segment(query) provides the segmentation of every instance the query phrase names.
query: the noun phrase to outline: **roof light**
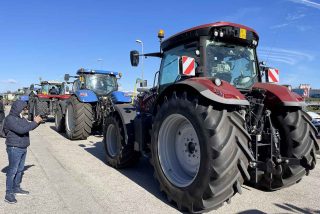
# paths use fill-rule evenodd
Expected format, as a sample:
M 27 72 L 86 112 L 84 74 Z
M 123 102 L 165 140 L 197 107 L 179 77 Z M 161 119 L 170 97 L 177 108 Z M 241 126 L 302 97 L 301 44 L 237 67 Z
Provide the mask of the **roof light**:
M 257 41 L 256 40 L 252 40 L 252 44 L 256 46 L 257 45 Z
M 158 37 L 159 39 L 163 39 L 164 37 L 164 30 L 160 29 L 158 33 Z

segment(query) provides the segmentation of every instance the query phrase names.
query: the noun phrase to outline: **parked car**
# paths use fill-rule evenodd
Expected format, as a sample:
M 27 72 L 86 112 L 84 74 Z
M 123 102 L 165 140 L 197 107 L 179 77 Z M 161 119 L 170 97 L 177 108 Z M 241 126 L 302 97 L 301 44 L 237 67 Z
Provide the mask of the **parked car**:
M 317 129 L 318 131 L 318 135 L 320 132 L 320 115 L 314 112 L 307 112 L 312 118 L 312 122 Z

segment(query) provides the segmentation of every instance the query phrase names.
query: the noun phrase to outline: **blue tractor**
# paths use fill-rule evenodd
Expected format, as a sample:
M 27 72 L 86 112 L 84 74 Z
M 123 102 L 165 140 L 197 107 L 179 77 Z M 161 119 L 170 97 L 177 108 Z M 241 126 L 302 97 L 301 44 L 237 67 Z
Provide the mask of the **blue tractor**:
M 73 82 L 73 88 L 70 97 L 66 100 L 59 101 L 55 111 L 55 127 L 58 132 L 66 132 L 67 137 L 72 140 L 82 140 L 87 138 L 91 133 L 93 129 L 100 131 L 102 131 L 103 119 L 113 106 L 115 104 L 131 103 L 131 97 L 125 96 L 125 92 L 118 92 L 118 84 L 117 80 L 121 77 L 121 73 L 101 70 L 85 69 L 81 68 L 77 72 L 76 76 L 65 75 L 65 81 L 70 83 L 69 80 L 71 77 L 76 79 Z

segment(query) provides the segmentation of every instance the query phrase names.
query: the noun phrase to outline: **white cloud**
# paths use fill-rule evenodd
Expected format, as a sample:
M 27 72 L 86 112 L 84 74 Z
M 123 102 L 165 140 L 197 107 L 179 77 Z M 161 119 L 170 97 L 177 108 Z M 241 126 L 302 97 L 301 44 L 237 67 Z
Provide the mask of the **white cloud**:
M 0 82 L 8 84 L 14 84 L 19 83 L 15 80 L 13 79 L 9 79 L 5 80 L 1 80 Z
M 288 0 L 295 3 L 302 4 L 306 6 L 311 7 L 318 9 L 320 9 L 320 3 L 318 2 L 307 0 Z
M 312 30 L 312 27 L 311 26 L 303 25 L 298 25 L 296 26 L 299 31 L 304 32 L 310 30 Z
M 270 29 L 274 29 L 283 28 L 289 26 L 294 26 L 296 27 L 298 21 L 303 18 L 306 17 L 306 14 L 304 9 L 300 9 L 300 10 L 289 13 L 286 15 L 285 20 L 284 22 L 276 25 L 271 26 Z M 299 28 L 298 30 L 300 30 Z
M 285 27 L 289 25 L 289 23 L 285 23 L 276 25 L 270 27 L 270 29 L 276 29 Z
M 252 7 L 250 8 L 243 8 L 239 9 L 233 13 L 232 14 L 222 18 L 222 20 L 229 21 L 237 21 L 242 18 L 245 17 L 249 16 L 248 15 L 252 16 L 253 14 L 257 14 L 261 12 L 261 8 L 257 7 Z
M 287 49 L 280 48 L 262 47 L 258 49 L 258 54 L 259 58 L 268 61 L 268 60 L 273 61 L 285 63 L 291 65 L 295 65 L 300 62 L 303 61 L 310 61 L 314 60 L 314 56 L 308 53 L 300 51 Z
M 286 20 L 289 21 L 294 21 L 300 19 L 301 19 L 306 16 L 306 14 L 299 12 L 297 13 L 291 13 L 287 14 Z

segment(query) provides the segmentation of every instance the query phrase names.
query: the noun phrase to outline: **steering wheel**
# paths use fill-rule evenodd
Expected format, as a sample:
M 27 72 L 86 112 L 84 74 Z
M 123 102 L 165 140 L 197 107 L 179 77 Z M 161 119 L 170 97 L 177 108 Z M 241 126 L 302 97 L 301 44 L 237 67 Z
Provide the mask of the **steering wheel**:
M 245 85 L 251 81 L 251 76 L 242 76 L 242 75 L 238 77 L 233 80 L 234 85 Z
M 251 80 L 251 76 L 245 76 L 243 75 L 244 71 L 243 70 L 241 71 L 240 72 L 241 75 L 233 80 L 234 85 L 245 85 Z

